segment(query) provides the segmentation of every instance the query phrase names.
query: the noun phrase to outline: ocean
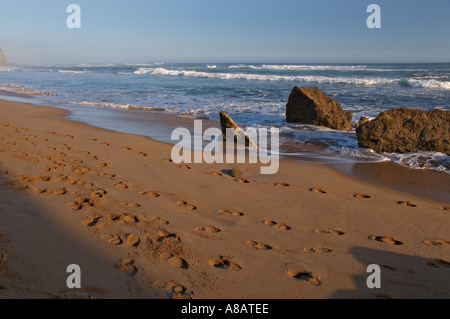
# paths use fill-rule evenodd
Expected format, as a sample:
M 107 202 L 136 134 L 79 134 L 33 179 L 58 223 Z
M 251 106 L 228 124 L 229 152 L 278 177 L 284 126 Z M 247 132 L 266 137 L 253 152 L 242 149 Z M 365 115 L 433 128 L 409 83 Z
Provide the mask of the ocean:
M 450 174 L 450 156 L 435 152 L 425 152 L 406 154 L 385 153 L 377 154 L 369 150 L 359 148 L 355 132 L 344 132 L 303 124 L 290 124 L 285 121 L 286 104 L 293 88 L 297 85 L 318 88 L 340 103 L 344 110 L 353 112 L 353 122 L 357 123 L 361 117 L 376 118 L 380 112 L 395 108 L 411 108 L 425 110 L 450 110 L 450 63 L 406 64 L 313 64 L 209 63 L 189 64 L 148 63 L 144 64 L 98 64 L 32 66 L 0 65 L 0 90 L 30 94 L 34 94 L 33 104 L 58 105 L 72 111 L 74 119 L 105 128 L 148 136 L 147 132 L 137 126 L 131 131 L 127 130 L 134 125 L 118 125 L 118 121 L 132 121 L 133 117 L 128 117 L 126 112 L 164 112 L 189 117 L 218 120 L 220 111 L 226 111 L 242 128 L 276 128 L 280 130 L 282 156 L 306 161 L 329 163 L 374 162 L 391 161 L 411 168 L 433 170 Z M 114 120 L 109 120 L 111 112 L 115 113 Z

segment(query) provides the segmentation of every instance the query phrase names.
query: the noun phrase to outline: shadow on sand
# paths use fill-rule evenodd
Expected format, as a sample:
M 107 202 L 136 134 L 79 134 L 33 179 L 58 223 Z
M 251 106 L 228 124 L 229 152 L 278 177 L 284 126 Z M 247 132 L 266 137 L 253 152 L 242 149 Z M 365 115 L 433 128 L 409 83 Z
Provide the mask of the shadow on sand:
M 120 256 L 119 252 L 112 254 L 102 250 L 98 240 L 93 240 L 93 234 L 88 232 L 81 239 L 76 233 L 65 227 L 61 220 L 41 204 L 38 204 L 28 192 L 13 190 L 15 184 L 10 182 L 9 176 L 0 168 L 0 201 L 0 299 L 99 299 L 162 298 L 167 297 L 146 281 L 145 274 L 139 272 L 134 276 L 130 276 L 124 273 L 116 267 Z M 66 272 L 70 264 L 78 264 L 81 269 L 81 289 L 68 289 L 66 282 L 71 273 Z
M 355 289 L 338 291 L 329 298 L 338 299 L 348 299 L 353 298 L 360 299 L 375 298 L 392 299 L 445 299 L 450 298 L 450 264 L 440 259 L 426 258 L 401 254 L 364 247 L 353 247 L 350 251 L 353 256 L 362 264 L 366 267 L 373 264 L 379 265 L 381 269 L 381 288 L 368 289 L 367 280 L 372 273 L 366 273 L 352 277 Z

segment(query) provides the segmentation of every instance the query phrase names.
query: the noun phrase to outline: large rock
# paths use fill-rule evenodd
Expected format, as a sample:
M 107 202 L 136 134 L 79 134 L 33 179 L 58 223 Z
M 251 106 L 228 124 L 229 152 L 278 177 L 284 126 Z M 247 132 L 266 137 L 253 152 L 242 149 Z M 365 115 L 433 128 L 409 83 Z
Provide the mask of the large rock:
M 0 50 L 0 65 L 6 65 L 7 63 L 6 56 L 5 58 L 4 52 L 1 48 Z
M 234 139 L 235 141 L 244 140 L 246 146 L 251 146 L 257 148 L 257 144 L 247 135 L 245 133 L 235 122 L 226 112 L 221 112 L 220 115 L 221 128 L 224 140 L 226 139 L 227 129 L 228 128 L 229 128 L 233 129 L 234 135 Z
M 322 126 L 337 130 L 351 130 L 352 113 L 344 111 L 338 102 L 328 96 L 318 89 L 312 88 L 300 87 L 296 86 L 292 91 L 290 95 L 289 100 L 286 106 L 286 120 L 290 123 L 302 123 Z
M 405 153 L 423 151 L 434 151 L 444 153 L 450 155 L 450 111 L 444 111 L 440 110 L 432 111 L 424 111 L 418 110 L 401 108 L 403 109 L 394 109 L 381 113 L 377 118 L 358 127 L 356 130 L 360 147 L 369 148 L 377 152 L 388 152 Z

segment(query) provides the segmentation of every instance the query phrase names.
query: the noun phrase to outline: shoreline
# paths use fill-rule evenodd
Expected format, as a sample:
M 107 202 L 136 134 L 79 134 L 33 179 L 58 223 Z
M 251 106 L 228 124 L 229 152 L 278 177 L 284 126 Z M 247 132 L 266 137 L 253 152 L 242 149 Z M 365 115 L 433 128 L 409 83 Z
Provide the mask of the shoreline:
M 250 164 L 200 164 L 176 165 L 170 161 L 171 145 L 136 135 L 116 132 L 65 119 L 66 111 L 56 108 L 0 100 L 0 178 L 3 196 L 0 202 L 0 298 L 68 298 L 237 299 L 450 298 L 450 288 L 444 279 L 450 259 L 450 232 L 448 226 L 448 203 L 424 198 L 359 180 L 325 165 L 282 160 L 277 175 L 261 175 L 257 166 Z M 383 289 L 375 291 L 367 288 L 367 266 L 376 263 L 383 268 Z M 82 289 L 67 289 L 65 268 L 70 264 L 79 264 L 83 274 Z M 239 178 L 229 176 L 227 171 L 239 168 Z
M 409 168 L 393 162 L 370 162 L 366 163 L 359 161 L 352 163 L 335 163 L 325 160 L 315 159 L 311 156 L 282 156 L 281 159 L 298 162 L 319 164 L 330 167 L 359 180 L 430 199 L 444 202 L 450 194 L 450 187 L 447 174 L 430 170 Z M 47 106 L 65 110 L 64 119 L 81 123 L 91 126 L 120 133 L 133 134 L 146 137 L 152 140 L 172 145 L 176 143 L 170 140 L 171 131 L 179 127 L 187 128 L 193 133 L 193 120 L 201 119 L 204 125 L 203 129 L 212 128 L 220 128 L 220 121 L 193 117 L 188 117 L 156 111 L 109 109 L 106 124 L 102 124 L 100 118 L 96 112 L 88 111 L 83 107 L 79 107 L 81 116 L 74 117 L 69 107 L 64 107 L 52 105 Z M 25 103 L 34 98 L 34 95 L 0 90 L 0 101 L 11 101 L 1 97 L 5 95 L 14 98 L 10 100 Z M 123 114 L 127 115 L 127 123 L 122 124 Z M 89 123 L 85 118 L 94 118 L 94 122 Z M 32 105 L 44 106 L 37 101 Z M 117 128 L 112 131 L 110 122 Z M 132 128 L 128 123 L 133 123 Z M 146 134 L 140 131 L 145 130 Z

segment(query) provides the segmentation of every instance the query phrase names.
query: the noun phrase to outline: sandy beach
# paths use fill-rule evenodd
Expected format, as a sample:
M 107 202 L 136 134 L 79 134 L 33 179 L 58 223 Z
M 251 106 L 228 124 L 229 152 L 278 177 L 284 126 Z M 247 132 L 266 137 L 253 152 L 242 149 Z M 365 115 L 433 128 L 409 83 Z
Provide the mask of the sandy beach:
M 178 165 L 170 161 L 172 145 L 151 140 L 145 137 L 108 131 L 65 119 L 67 112 L 61 109 L 0 100 L 0 298 L 112 298 L 261 299 L 362 298 L 450 298 L 450 203 L 359 180 L 328 166 L 282 160 L 277 175 L 261 175 L 258 164 L 200 164 Z M 78 264 L 81 270 L 81 289 L 68 289 L 67 284 L 67 265 Z M 369 289 L 366 283 L 368 276 L 367 267 L 373 263 L 381 267 L 381 289 Z M 229 176 L 228 171 L 237 168 L 240 173 L 239 178 Z

